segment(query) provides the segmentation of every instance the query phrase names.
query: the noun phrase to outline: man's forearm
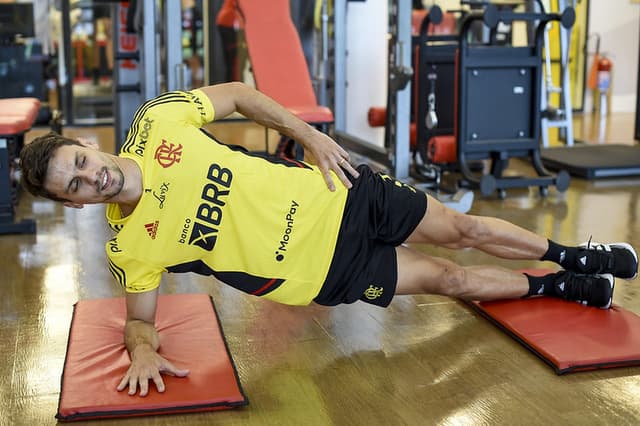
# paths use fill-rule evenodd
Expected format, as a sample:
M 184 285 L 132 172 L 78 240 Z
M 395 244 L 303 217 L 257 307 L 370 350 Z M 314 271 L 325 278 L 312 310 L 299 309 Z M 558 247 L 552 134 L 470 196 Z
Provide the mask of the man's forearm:
M 149 345 L 155 352 L 159 348 L 160 342 L 159 335 L 153 324 L 140 320 L 127 320 L 124 330 L 125 345 L 130 354 L 132 354 L 136 348 L 142 345 Z
M 283 134 L 301 142 L 305 140 L 308 134 L 316 131 L 312 126 L 295 116 L 285 108 L 267 96 L 245 85 L 237 85 L 238 94 L 236 98 L 236 107 L 239 112 L 246 117 L 266 127 L 274 129 Z
M 273 129 L 302 145 L 305 150 L 305 159 L 308 155 L 309 161 L 317 165 L 325 180 L 330 191 L 335 190 L 333 179 L 337 176 L 342 182 L 346 188 L 351 188 L 352 184 L 347 174 L 357 178 L 360 174 L 349 164 L 349 153 L 341 147 L 328 135 L 319 131 L 267 96 L 240 82 L 223 83 L 200 88 L 209 99 L 215 112 L 214 119 L 219 120 L 235 112 L 239 112 L 249 119 L 268 128 Z

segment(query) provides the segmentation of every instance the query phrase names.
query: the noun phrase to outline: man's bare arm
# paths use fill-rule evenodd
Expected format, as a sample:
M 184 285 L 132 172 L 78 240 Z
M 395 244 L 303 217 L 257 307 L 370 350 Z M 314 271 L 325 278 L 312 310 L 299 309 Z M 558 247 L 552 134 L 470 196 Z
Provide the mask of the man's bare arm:
M 323 174 L 327 185 L 332 190 L 336 189 L 329 171 L 333 171 L 348 189 L 352 186 L 345 173 L 349 173 L 354 177 L 359 177 L 358 173 L 349 162 L 349 154 L 331 138 L 298 118 L 282 106 L 267 96 L 240 82 L 235 82 L 204 87 L 200 89 L 208 96 L 214 107 L 216 115 L 215 119 L 221 119 L 236 111 L 248 118 L 262 125 L 276 130 L 300 143 L 305 149 L 314 158 Z
M 128 293 L 126 297 L 127 309 L 127 318 L 124 330 L 124 337 L 126 346 L 131 358 L 131 364 L 126 374 L 122 379 L 117 388 L 119 392 L 128 386 L 130 395 L 136 394 L 139 386 L 140 396 L 146 396 L 148 392 L 148 386 L 149 380 L 153 380 L 159 392 L 164 392 L 165 388 L 161 373 L 183 377 L 187 375 L 190 371 L 179 369 L 158 354 L 157 351 L 160 345 L 160 339 L 154 324 L 157 301 L 158 289 L 142 293 Z
M 155 351 L 157 351 L 160 341 L 158 333 L 154 326 L 157 303 L 157 289 L 151 291 L 142 293 L 128 293 L 126 297 L 127 311 L 127 316 L 124 333 L 125 337 L 125 344 L 129 352 L 133 353 L 138 346 L 144 345 L 148 346 Z

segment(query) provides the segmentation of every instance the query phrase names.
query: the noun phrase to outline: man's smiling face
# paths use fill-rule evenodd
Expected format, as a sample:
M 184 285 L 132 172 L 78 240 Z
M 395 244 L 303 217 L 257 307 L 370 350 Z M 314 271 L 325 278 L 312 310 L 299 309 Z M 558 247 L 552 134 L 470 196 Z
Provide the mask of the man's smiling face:
M 49 163 L 45 185 L 46 189 L 60 198 L 68 201 L 65 205 L 72 207 L 79 207 L 84 204 L 89 204 L 110 202 L 113 197 L 119 194 L 124 185 L 124 174 L 116 160 L 115 156 L 81 145 L 63 145 L 56 150 Z

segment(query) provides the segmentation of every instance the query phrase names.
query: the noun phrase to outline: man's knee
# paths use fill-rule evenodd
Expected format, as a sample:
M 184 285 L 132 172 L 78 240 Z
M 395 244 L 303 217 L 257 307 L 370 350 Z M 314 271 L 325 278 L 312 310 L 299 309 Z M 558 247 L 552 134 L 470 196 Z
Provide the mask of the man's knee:
M 447 296 L 459 298 L 464 297 L 467 292 L 468 283 L 467 280 L 467 273 L 464 268 L 456 265 L 454 266 L 446 267 L 443 271 L 441 279 L 441 294 Z
M 484 242 L 489 237 L 489 230 L 480 217 L 471 215 L 461 214 L 455 219 L 455 225 L 460 237 L 460 248 L 467 248 L 474 247 Z

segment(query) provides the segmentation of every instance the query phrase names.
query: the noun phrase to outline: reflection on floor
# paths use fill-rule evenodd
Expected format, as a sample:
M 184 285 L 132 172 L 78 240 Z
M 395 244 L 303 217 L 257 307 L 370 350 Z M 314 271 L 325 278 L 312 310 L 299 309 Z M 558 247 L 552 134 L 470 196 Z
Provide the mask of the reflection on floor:
M 461 303 L 447 298 L 431 296 L 397 297 L 386 310 L 359 303 L 334 308 L 284 306 L 249 297 L 210 279 L 190 274 L 166 276 L 160 289 L 164 293 L 208 292 L 214 297 L 250 406 L 234 411 L 98 422 L 90 424 L 183 425 L 233 424 L 242 425 L 421 425 L 518 424 L 561 425 L 640 424 L 640 368 L 625 368 L 558 376 L 540 360 Z M 22 196 L 18 214 L 38 219 L 37 236 L 0 236 L 0 255 L 3 265 L 0 305 L 0 398 L 1 424 L 53 425 L 73 303 L 81 299 L 121 296 L 106 266 L 104 244 L 109 235 L 102 206 L 89 206 L 81 210 L 67 209 L 57 204 Z M 592 237 L 594 241 L 626 241 L 640 247 L 639 180 L 582 181 L 575 178 L 565 195 L 552 190 L 547 198 L 540 198 L 537 190 L 510 190 L 506 200 L 476 198 L 471 214 L 499 216 L 564 243 L 580 243 Z M 236 144 L 251 140 L 259 150 L 264 148 L 264 130 L 242 122 L 213 125 L 210 130 L 222 139 Z M 466 264 L 495 263 L 514 268 L 531 267 L 539 263 L 498 261 L 474 250 L 452 251 L 420 245 L 419 250 Z M 640 315 L 638 282 L 618 282 L 614 302 Z M 69 136 L 86 136 L 99 140 L 105 150 L 113 149 L 111 128 L 66 129 Z M 631 141 L 632 120 L 625 115 L 622 126 L 610 125 L 607 140 L 612 142 Z M 590 138 L 589 123 L 577 125 L 578 137 Z M 29 137 L 46 130 L 34 130 Z

